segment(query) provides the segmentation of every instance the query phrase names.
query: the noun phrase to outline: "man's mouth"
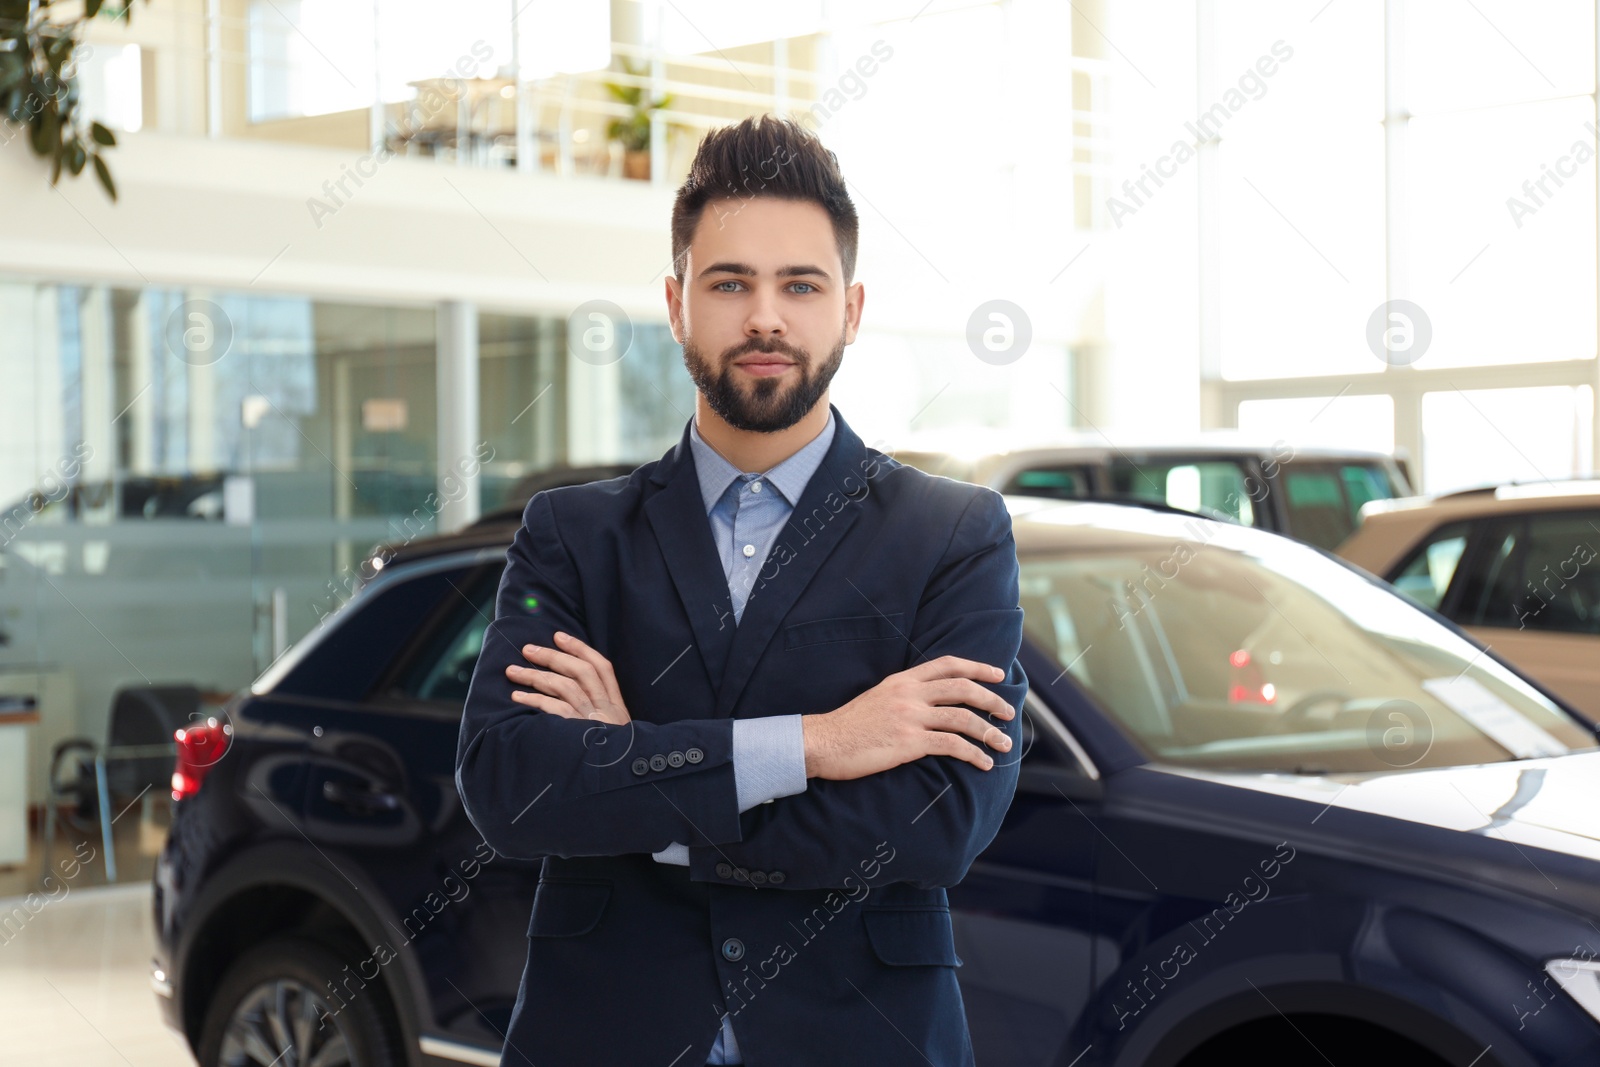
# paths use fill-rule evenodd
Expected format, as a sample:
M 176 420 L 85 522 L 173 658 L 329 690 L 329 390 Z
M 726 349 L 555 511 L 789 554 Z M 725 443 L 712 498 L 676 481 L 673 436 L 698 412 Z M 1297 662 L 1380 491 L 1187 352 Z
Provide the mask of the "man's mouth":
M 781 374 L 794 364 L 792 360 L 775 353 L 762 353 L 758 352 L 742 357 L 735 361 L 735 366 L 739 366 L 749 373 L 762 376 Z

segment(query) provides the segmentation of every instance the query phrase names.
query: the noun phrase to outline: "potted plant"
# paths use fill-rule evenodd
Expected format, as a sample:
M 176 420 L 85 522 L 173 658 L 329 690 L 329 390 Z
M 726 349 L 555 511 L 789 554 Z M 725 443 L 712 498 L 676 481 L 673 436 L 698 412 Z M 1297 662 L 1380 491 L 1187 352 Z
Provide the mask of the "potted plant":
M 669 108 L 674 100 L 674 94 L 668 93 L 651 103 L 647 103 L 646 88 L 638 85 L 623 85 L 608 81 L 605 86 L 615 100 L 631 109 L 628 117 L 611 119 L 607 127 L 608 140 L 620 142 L 623 148 L 623 175 L 628 178 L 646 180 L 650 179 L 650 149 L 652 114 L 657 110 Z M 637 78 L 648 77 L 648 66 L 635 67 L 626 57 L 619 57 L 625 72 Z M 672 128 L 669 124 L 667 132 L 671 133 Z

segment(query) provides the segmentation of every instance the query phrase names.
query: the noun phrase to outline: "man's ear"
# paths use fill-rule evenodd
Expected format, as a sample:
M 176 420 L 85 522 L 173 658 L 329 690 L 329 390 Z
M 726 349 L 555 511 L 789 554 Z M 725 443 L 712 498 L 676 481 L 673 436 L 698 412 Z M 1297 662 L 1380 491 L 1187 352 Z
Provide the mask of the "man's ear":
M 861 319 L 864 306 L 864 285 L 860 282 L 855 282 L 846 289 L 845 326 L 845 344 L 850 344 L 855 341 Z
M 669 316 L 669 324 L 675 342 L 682 344 L 682 339 L 685 335 L 682 322 L 683 318 L 683 305 L 681 291 L 681 284 L 677 278 L 669 274 L 665 280 L 665 293 Z

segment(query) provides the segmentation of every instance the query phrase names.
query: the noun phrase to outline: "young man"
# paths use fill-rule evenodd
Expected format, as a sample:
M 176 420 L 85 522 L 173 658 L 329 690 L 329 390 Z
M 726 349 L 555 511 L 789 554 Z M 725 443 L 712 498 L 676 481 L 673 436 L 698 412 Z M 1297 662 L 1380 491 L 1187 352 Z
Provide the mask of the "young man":
M 865 291 L 854 279 L 858 221 L 833 154 L 795 123 L 764 116 L 709 133 L 675 202 L 667 309 L 700 396 L 677 446 L 624 478 L 537 493 L 513 542 L 464 711 L 456 779 L 468 816 L 498 853 L 545 858 L 528 931 L 528 959 L 500 1062 L 510 1065 L 972 1065 L 946 894 L 997 832 L 1016 785 L 1025 679 L 1017 657 L 1023 629 L 1010 515 L 993 490 L 924 474 L 866 446 L 828 401 L 828 386 L 859 326 Z

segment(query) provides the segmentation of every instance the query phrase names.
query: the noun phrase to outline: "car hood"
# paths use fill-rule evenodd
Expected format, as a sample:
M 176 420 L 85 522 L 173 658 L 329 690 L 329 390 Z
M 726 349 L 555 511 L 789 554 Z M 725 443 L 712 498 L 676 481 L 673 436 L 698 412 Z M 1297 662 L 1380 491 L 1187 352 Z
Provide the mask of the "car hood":
M 1600 750 L 1482 765 L 1320 776 L 1307 776 L 1252 772 L 1223 772 L 1150 765 L 1151 770 L 1311 802 L 1327 810 L 1362 812 L 1503 840 L 1515 844 L 1600 862 Z

